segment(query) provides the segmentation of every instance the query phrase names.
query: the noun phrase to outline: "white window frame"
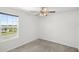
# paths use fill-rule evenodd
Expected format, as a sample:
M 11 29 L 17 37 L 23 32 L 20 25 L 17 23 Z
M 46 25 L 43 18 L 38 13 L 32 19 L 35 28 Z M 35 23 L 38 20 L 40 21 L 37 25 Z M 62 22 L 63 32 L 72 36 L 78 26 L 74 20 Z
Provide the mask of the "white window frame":
M 18 25 L 17 23 L 17 29 L 16 36 L 12 37 L 5 38 L 7 37 L 0 35 L 1 39 L 0 37 L 0 42 L 13 39 L 18 38 L 19 38 L 19 16 L 14 15 L 1 12 L 0 13 L 1 14 L 8 15 L 12 16 L 17 17 L 18 21 L 17 20 Z M 0 33 L 1 31 L 1 23 L 0 25 Z

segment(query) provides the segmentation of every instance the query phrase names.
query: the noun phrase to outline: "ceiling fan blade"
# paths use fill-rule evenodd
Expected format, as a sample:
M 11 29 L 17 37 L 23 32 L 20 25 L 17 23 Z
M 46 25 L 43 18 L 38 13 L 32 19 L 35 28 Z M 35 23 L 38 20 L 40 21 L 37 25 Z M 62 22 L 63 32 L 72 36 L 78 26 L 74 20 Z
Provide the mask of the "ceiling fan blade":
M 48 13 L 55 13 L 57 11 L 48 11 Z

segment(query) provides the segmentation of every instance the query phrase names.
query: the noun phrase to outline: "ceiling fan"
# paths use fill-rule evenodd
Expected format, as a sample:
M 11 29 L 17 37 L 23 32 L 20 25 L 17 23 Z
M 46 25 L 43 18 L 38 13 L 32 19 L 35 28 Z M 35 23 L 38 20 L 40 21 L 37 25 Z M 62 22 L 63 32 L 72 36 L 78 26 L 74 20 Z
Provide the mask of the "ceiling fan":
M 48 16 L 49 13 L 55 13 L 55 11 L 51 11 L 46 7 L 41 7 L 40 12 L 40 14 L 38 15 L 43 16 Z
M 31 10 L 31 13 L 35 14 L 37 16 L 49 16 L 47 15 L 52 14 L 56 12 L 57 11 L 51 10 L 49 9 L 51 8 L 45 7 L 39 7 L 41 8 L 36 8 L 36 10 Z

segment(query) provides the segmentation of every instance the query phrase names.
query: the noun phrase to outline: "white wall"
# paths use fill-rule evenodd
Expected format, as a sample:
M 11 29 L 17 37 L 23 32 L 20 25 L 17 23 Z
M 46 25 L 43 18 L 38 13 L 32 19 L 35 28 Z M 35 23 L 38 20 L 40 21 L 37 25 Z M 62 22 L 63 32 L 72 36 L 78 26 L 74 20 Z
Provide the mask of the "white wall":
M 40 22 L 40 27 L 39 34 L 40 32 L 39 37 L 39 38 L 51 41 L 62 44 L 74 47 L 78 48 L 79 46 L 79 33 L 78 35 L 79 29 L 79 22 L 77 22 L 79 19 L 79 17 L 78 10 L 73 10 L 75 11 L 70 11 L 58 13 L 51 15 L 53 16 L 41 17 Z M 38 18 L 40 18 L 39 16 Z
M 76 28 L 77 26 L 77 32 L 76 30 L 77 34 L 77 38 L 76 43 L 77 41 L 76 45 L 78 48 L 79 50 L 79 11 L 76 13 L 78 14 L 77 17 L 77 23 Z
M 0 35 L 0 51 L 7 51 L 16 47 L 20 46 L 33 40 L 37 39 L 37 34 L 36 30 L 37 24 L 37 17 L 35 16 L 29 16 L 25 11 L 21 10 L 20 10 L 16 8 L 13 9 L 8 7 L 4 8 L 1 8 L 0 6 L 0 12 L 2 12 L 12 14 L 20 16 L 19 17 L 19 25 L 20 23 L 19 28 L 19 38 L 11 38 L 7 40 L 8 39 L 3 38 L 2 39 Z M 5 41 L 2 41 L 3 40 Z

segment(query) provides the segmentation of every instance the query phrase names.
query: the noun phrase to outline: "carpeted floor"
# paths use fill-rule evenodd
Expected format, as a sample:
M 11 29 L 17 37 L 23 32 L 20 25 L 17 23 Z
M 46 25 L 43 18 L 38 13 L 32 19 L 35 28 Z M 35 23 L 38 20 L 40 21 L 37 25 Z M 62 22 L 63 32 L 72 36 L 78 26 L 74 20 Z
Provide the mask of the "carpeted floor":
M 33 41 L 29 43 L 19 47 L 9 51 L 7 52 L 78 52 L 78 49 L 76 48 L 71 47 L 63 45 L 57 43 L 44 40 L 40 39 Z

